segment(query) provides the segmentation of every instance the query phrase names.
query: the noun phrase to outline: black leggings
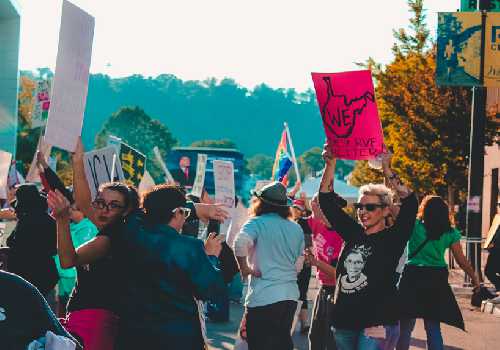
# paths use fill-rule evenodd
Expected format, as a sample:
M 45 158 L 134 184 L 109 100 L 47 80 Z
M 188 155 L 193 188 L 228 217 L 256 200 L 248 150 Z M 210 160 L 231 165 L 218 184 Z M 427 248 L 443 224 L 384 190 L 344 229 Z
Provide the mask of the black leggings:
M 291 335 L 291 329 L 297 305 L 297 302 L 288 300 L 260 307 L 247 308 L 247 341 L 249 350 L 293 350 L 293 343 Z

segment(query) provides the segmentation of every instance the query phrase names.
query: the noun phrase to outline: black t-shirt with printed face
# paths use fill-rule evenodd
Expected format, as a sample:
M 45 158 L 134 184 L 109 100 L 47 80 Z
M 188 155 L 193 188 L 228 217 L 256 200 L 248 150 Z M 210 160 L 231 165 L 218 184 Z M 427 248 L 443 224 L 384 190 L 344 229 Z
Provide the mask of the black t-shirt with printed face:
M 336 300 L 333 315 L 333 324 L 336 328 L 357 330 L 378 325 L 395 324 L 399 318 L 396 288 L 394 284 L 394 273 L 411 233 L 415 221 L 418 203 L 414 194 L 402 200 L 401 210 L 393 226 L 377 233 L 367 235 L 362 227 L 357 223 L 335 203 L 335 193 L 320 193 L 319 198 L 321 208 L 333 229 L 339 233 L 345 241 L 345 245 L 337 267 L 337 279 Z
M 116 303 L 117 295 L 120 291 L 121 275 L 121 269 L 117 265 L 110 251 L 105 257 L 93 263 L 77 267 L 77 280 L 68 304 L 68 312 L 86 309 L 103 309 L 116 312 L 117 307 Z M 98 233 L 97 236 L 110 237 L 120 232 L 123 222 L 121 221 L 110 225 Z

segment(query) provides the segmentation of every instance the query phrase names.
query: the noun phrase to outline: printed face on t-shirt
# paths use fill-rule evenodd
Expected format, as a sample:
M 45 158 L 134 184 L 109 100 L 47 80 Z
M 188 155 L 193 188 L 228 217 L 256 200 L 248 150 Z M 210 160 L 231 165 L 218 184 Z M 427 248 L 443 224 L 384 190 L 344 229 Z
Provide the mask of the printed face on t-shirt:
M 346 271 L 348 276 L 351 281 L 358 279 L 364 267 L 365 263 L 361 254 L 359 253 L 352 253 L 347 256 L 347 257 L 345 261 L 345 265 Z

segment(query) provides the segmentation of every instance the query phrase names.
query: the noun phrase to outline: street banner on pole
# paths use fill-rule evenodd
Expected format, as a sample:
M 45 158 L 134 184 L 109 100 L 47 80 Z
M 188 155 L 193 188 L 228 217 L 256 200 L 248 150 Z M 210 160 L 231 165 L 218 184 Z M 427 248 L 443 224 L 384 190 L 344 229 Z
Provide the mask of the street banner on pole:
M 196 175 L 191 193 L 195 196 L 199 198 L 201 198 L 204 186 L 205 175 L 207 162 L 208 157 L 207 154 L 203 154 L 199 153 L 198 155 Z
M 8 181 L 9 170 L 11 166 L 12 153 L 11 155 L 11 153 L 0 150 L 0 199 L 7 199 Z
M 463 12 L 474 12 L 479 10 L 479 2 L 482 0 L 461 0 L 461 6 L 460 11 Z M 500 0 L 488 0 L 489 6 L 486 10 L 490 12 L 500 12 Z
M 146 159 L 145 155 L 126 144 L 122 142 L 120 148 L 120 157 L 119 157 L 124 177 L 126 183 L 133 186 L 138 187 L 141 180 L 144 174 L 145 170 L 145 165 Z
M 50 107 L 45 135 L 46 142 L 71 152 L 75 149 L 82 127 L 88 89 L 89 69 L 91 61 L 92 46 L 95 22 L 93 17 L 68 1 L 63 0 L 61 23 L 59 38 L 59 44 L 52 93 L 52 99 Z
M 438 13 L 437 58 L 436 79 L 437 85 L 460 86 L 481 86 L 480 76 L 481 60 L 481 13 L 461 13 L 454 12 L 450 13 Z
M 383 135 L 378 113 L 370 70 L 362 70 L 339 73 L 312 73 L 318 104 L 322 118 L 325 131 L 333 152 L 338 159 L 365 160 L 374 158 L 383 151 Z
M 84 165 L 85 173 L 92 197 L 94 199 L 98 191 L 100 185 L 103 183 L 115 181 L 125 181 L 120 162 L 115 162 L 115 168 L 112 170 L 113 157 L 117 157 L 115 148 L 112 145 L 104 148 L 84 153 Z M 114 177 L 112 179 L 112 173 L 114 173 Z
M 484 86 L 489 87 L 500 87 L 500 13 L 488 13 L 486 20 L 485 46 L 484 67 Z

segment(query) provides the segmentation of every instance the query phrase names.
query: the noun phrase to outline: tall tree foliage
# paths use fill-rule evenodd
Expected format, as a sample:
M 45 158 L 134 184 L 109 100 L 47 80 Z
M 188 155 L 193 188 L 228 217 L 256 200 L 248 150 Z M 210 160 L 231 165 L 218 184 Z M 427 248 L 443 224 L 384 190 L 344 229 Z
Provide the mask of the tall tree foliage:
M 96 147 L 99 148 L 106 146 L 108 140 L 108 136 L 111 135 L 121 138 L 124 142 L 146 155 L 147 159 L 146 164 L 147 169 L 156 181 L 163 181 L 164 174 L 155 160 L 153 149 L 156 145 L 158 147 L 162 156 L 165 156 L 177 142 L 177 141 L 166 126 L 157 120 L 153 119 L 148 115 L 139 107 L 123 107 L 115 113 L 111 115 L 103 128 L 96 137 Z
M 405 181 L 420 193 L 437 193 L 447 197 L 452 202 L 457 198 L 454 194 L 457 189 L 462 195 L 466 190 L 470 126 L 471 102 L 471 90 L 466 88 L 456 88 L 438 87 L 435 82 L 436 60 L 436 47 L 430 42 L 428 31 L 424 23 L 423 0 L 408 1 L 414 15 L 410 22 L 411 34 L 401 29 L 395 33 L 396 42 L 393 51 L 395 55 L 394 60 L 383 69 L 373 73 L 377 83 L 376 88 L 377 102 L 387 145 L 394 153 L 393 167 L 400 172 Z M 373 178 L 366 170 L 366 164 L 357 163 L 352 179 L 359 184 L 365 183 Z M 486 141 L 489 145 L 493 140 L 497 127 L 492 120 L 488 120 L 486 128 Z

